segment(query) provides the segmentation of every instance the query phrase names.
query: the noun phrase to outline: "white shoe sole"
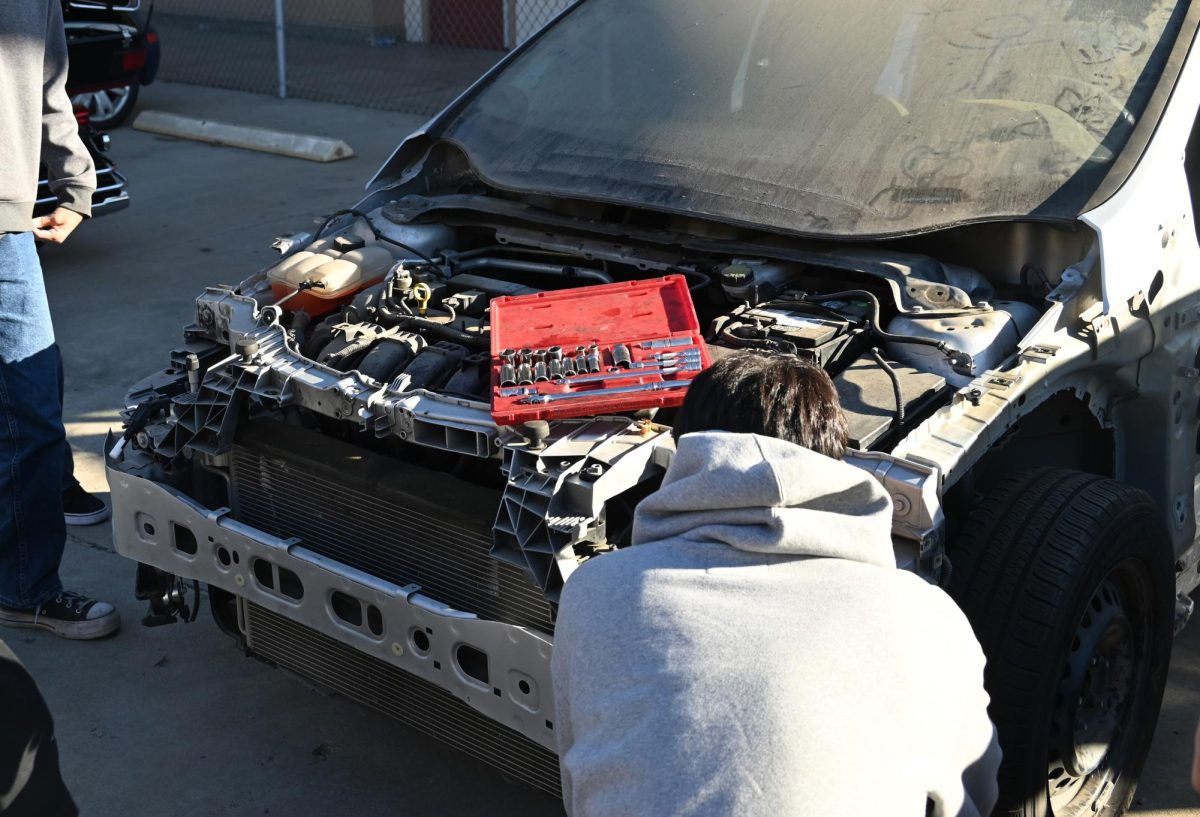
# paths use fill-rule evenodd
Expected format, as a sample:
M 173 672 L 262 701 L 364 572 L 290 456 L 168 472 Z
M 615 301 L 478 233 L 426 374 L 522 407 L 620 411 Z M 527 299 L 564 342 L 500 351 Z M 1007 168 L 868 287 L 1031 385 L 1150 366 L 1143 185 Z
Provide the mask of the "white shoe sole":
M 62 638 L 73 640 L 88 640 L 100 638 L 116 632 L 120 626 L 120 615 L 115 610 L 110 614 L 97 619 L 78 621 L 68 621 L 41 616 L 37 616 L 33 613 L 0 608 L 0 625 L 18 628 L 40 629 L 49 631 Z
M 65 524 L 73 526 L 87 526 L 97 524 L 110 518 L 111 514 L 110 508 L 107 505 L 102 509 L 89 514 L 64 514 Z

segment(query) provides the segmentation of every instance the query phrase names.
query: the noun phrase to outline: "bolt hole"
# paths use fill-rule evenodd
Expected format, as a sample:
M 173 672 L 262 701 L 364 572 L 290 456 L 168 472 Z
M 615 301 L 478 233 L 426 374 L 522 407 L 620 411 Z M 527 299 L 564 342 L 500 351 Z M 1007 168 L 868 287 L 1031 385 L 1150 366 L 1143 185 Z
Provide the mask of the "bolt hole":
M 367 626 L 371 633 L 378 637 L 383 635 L 384 629 L 383 617 L 380 610 L 375 605 L 367 605 Z
M 332 609 L 335 615 L 344 622 L 355 627 L 361 627 L 363 623 L 363 615 L 362 604 L 356 599 L 339 591 L 333 591 L 330 600 Z
M 520 692 L 525 695 L 529 695 L 531 688 L 528 682 L 524 680 L 520 680 L 518 686 Z
M 489 671 L 487 654 L 477 648 L 464 644 L 460 644 L 455 651 L 455 660 L 462 672 L 469 677 L 483 684 L 489 684 Z
M 270 563 L 262 559 L 257 559 L 253 561 L 252 569 L 255 576 L 259 583 L 267 589 L 274 590 L 275 586 L 274 576 Z
M 155 528 L 152 524 L 147 522 L 148 523 L 143 523 L 143 530 L 146 535 L 152 537 L 155 535 Z
M 176 523 L 172 523 L 173 536 L 175 548 L 186 555 L 194 556 L 198 551 L 198 544 L 195 535 L 191 530 Z
M 228 567 L 231 565 L 232 561 L 229 551 L 224 547 L 219 547 L 217 550 L 217 558 L 221 565 Z
M 426 633 L 420 630 L 412 632 L 411 639 L 413 646 L 418 653 L 425 654 L 429 652 L 431 645 L 430 641 Z

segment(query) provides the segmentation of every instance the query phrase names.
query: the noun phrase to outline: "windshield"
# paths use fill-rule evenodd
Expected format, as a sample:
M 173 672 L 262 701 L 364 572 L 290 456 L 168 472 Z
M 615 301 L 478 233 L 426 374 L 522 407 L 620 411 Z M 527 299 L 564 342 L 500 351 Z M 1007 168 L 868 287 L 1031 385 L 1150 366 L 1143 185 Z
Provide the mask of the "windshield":
M 797 0 L 586 0 L 493 79 L 450 123 L 443 136 L 466 150 L 478 172 L 495 186 L 648 206 L 814 235 L 894 235 L 995 216 L 1074 218 L 1096 189 L 1144 110 L 1181 26 L 1187 3 L 1160 0 Z

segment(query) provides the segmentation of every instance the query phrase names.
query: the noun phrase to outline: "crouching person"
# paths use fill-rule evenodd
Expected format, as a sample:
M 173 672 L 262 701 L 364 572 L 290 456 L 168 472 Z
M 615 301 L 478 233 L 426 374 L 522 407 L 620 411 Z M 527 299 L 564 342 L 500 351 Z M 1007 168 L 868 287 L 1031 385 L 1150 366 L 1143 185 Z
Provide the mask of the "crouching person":
M 889 496 L 869 474 L 842 462 L 847 432 L 836 393 L 825 371 L 796 357 L 745 353 L 726 358 L 696 378 L 674 428 L 678 449 L 660 490 L 637 507 L 632 547 L 588 562 L 572 575 L 562 594 L 552 661 L 565 806 L 573 817 L 620 815 L 853 816 L 987 815 L 995 802 L 1000 756 L 983 686 L 984 657 L 962 612 L 943 591 L 896 567 L 890 537 L 892 510 Z

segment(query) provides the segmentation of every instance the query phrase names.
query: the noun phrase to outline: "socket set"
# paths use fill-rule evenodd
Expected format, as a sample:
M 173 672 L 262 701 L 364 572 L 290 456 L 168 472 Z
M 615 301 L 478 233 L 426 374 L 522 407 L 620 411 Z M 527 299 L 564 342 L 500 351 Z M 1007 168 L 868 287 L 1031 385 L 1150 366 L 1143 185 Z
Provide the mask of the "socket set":
M 498 424 L 515 425 L 526 421 L 618 413 L 681 404 L 690 380 L 711 363 L 683 276 L 668 276 L 660 279 L 628 282 L 493 299 L 491 323 L 493 388 L 492 415 Z

